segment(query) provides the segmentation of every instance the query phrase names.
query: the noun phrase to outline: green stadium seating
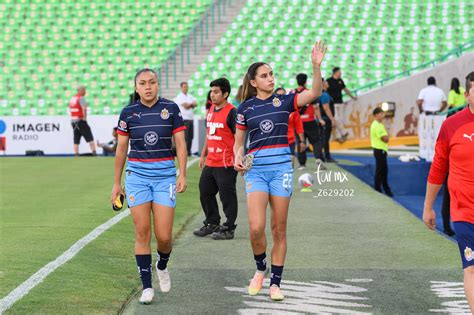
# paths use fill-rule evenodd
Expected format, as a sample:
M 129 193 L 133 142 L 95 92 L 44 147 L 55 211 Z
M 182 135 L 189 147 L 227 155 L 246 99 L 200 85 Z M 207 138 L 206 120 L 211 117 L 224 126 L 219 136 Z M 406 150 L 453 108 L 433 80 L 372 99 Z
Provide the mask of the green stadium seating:
M 133 77 L 136 70 L 146 66 L 157 68 L 165 61 L 168 56 L 190 31 L 213 1 L 209 0 L 169 0 L 147 1 L 143 0 L 101 1 L 94 2 L 83 0 L 1 0 L 0 5 L 0 85 L 0 115 L 30 115 L 67 114 L 68 101 L 75 92 L 75 87 L 80 84 L 87 85 L 87 97 L 92 114 L 117 114 L 128 101 L 129 95 L 133 90 Z
M 133 74 L 136 69 L 146 66 L 158 67 L 191 30 L 194 24 L 213 1 L 209 0 L 160 0 L 156 1 L 132 0 L 90 2 L 85 0 L 2 0 L 0 6 L 0 115 L 31 115 L 66 114 L 68 102 L 78 84 L 86 84 L 91 112 L 95 114 L 116 114 L 121 110 L 133 88 Z M 349 89 L 354 89 L 412 68 L 441 56 L 461 44 L 473 39 L 474 5 L 473 0 L 428 0 L 424 1 L 406 0 L 381 1 L 371 0 L 248 0 L 240 13 L 189 81 L 192 93 L 203 103 L 211 80 L 223 75 L 230 79 L 234 95 L 248 66 L 254 61 L 268 61 L 274 68 L 278 84 L 290 89 L 296 86 L 294 77 L 298 72 L 311 72 L 310 49 L 315 39 L 320 38 L 326 41 L 329 49 L 323 65 L 323 73 L 329 76 L 331 67 L 340 66 Z
M 354 89 L 412 68 L 444 55 L 455 47 L 473 39 L 474 23 L 474 0 L 428 0 L 424 1 L 404 0 L 383 1 L 367 0 L 248 0 L 246 4 L 206 60 L 192 76 L 189 81 L 191 89 L 195 91 L 195 96 L 204 101 L 207 94 L 210 81 L 220 76 L 226 76 L 231 82 L 234 95 L 249 65 L 257 61 L 269 62 L 274 69 L 278 85 L 290 90 L 296 86 L 295 75 L 300 72 L 311 73 L 310 49 L 315 40 L 319 38 L 325 40 L 328 46 L 328 52 L 322 67 L 325 75 L 330 75 L 331 67 L 338 66 L 342 68 L 344 78 L 349 88 Z

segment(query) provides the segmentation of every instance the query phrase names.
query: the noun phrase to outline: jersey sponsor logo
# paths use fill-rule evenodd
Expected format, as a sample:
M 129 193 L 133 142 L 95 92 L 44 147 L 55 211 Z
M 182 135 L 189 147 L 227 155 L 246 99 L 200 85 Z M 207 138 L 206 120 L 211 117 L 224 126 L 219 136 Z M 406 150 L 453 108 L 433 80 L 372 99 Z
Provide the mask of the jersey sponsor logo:
M 119 126 L 121 129 L 126 129 L 127 127 L 127 123 L 125 121 L 121 120 L 120 119 Z
M 276 97 L 275 97 L 272 102 L 274 107 L 280 107 L 282 103 L 281 103 L 280 99 L 279 99 Z
M 267 119 L 265 120 L 264 120 L 260 123 L 260 127 L 261 131 L 265 133 L 269 133 L 273 130 L 274 126 L 273 122 L 271 120 Z
M 209 133 L 211 135 L 215 134 L 217 128 L 222 129 L 224 128 L 224 124 L 220 122 L 209 122 L 208 120 L 207 125 L 207 127 L 210 128 Z
M 157 133 L 153 131 L 148 131 L 144 136 L 144 140 L 146 144 L 151 145 L 155 145 L 158 141 L 158 135 Z
M 240 122 L 244 122 L 244 115 L 242 114 L 237 114 L 237 121 Z
M 208 135 L 208 140 L 214 140 L 221 141 L 222 139 L 222 137 L 220 136 L 212 135 Z
M 463 137 L 469 139 L 472 143 L 473 139 L 474 133 L 470 134 L 472 135 L 464 134 Z
M 473 259 L 472 250 L 471 248 L 467 247 L 464 250 L 464 256 L 467 262 L 471 261 Z
M 168 119 L 170 115 L 169 116 L 169 112 L 166 108 L 162 110 L 160 114 L 160 116 L 163 120 L 167 120 Z

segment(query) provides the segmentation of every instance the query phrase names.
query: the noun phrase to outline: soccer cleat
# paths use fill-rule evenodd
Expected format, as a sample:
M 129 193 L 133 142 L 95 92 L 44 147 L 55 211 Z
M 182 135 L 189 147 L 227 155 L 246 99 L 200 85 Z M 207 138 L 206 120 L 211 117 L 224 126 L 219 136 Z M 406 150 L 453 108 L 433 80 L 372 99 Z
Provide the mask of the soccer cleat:
M 316 166 L 317 170 L 321 170 L 323 171 L 327 170 L 327 167 L 326 167 L 321 159 L 316 159 Z
M 281 291 L 280 287 L 275 284 L 271 285 L 269 293 L 270 295 L 271 300 L 276 301 L 282 301 L 284 298 L 284 296 Z
M 306 168 L 304 165 L 297 168 L 299 169 L 296 170 L 305 170 Z
M 268 272 L 268 268 L 267 270 L 263 272 L 257 270 L 254 275 L 254 276 L 251 280 L 248 289 L 248 294 L 252 296 L 256 295 L 261 291 L 263 283 L 265 276 Z
M 146 288 L 148 289 L 144 289 L 140 298 L 139 301 L 140 304 L 144 304 L 147 305 L 151 303 L 153 299 L 154 295 L 154 289 L 152 288 Z
M 215 232 L 219 229 L 219 225 L 209 224 L 204 224 L 202 227 L 193 231 L 193 234 L 200 237 L 204 237 Z
M 169 273 L 167 268 L 163 270 L 159 270 L 158 268 L 158 264 L 156 262 L 156 269 L 158 277 L 158 280 L 161 292 L 169 292 L 171 288 L 171 282 Z

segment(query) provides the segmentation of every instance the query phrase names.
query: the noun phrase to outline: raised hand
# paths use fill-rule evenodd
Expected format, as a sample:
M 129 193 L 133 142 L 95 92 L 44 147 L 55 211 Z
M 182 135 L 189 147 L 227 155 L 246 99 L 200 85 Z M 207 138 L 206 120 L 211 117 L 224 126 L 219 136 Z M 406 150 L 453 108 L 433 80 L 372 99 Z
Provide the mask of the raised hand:
M 327 48 L 324 43 L 321 42 L 321 40 L 318 40 L 312 49 L 312 53 L 311 57 L 313 65 L 320 66 L 322 62 L 324 57 L 327 50 Z

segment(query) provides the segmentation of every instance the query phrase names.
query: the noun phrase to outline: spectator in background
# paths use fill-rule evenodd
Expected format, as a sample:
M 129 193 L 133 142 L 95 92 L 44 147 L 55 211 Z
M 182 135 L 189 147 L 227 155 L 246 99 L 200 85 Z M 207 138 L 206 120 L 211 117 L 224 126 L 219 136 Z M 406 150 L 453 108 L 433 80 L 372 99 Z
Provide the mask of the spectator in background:
M 115 152 L 116 152 L 118 138 L 117 131 L 117 127 L 114 127 L 113 129 L 112 136 L 113 134 L 113 139 L 106 144 L 104 143 L 99 143 L 101 142 L 97 141 L 97 146 L 103 149 L 103 155 L 106 156 L 115 156 Z
M 90 127 L 87 122 L 87 103 L 85 99 L 86 91 L 86 86 L 79 86 L 77 89 L 77 94 L 71 98 L 69 108 L 70 108 L 71 122 L 73 130 L 74 138 L 74 152 L 75 156 L 79 156 L 79 145 L 82 136 L 89 144 L 93 156 L 96 156 L 96 148 L 93 136 Z
M 464 97 L 465 90 L 464 88 L 460 86 L 460 82 L 458 78 L 452 78 L 450 90 L 448 94 L 448 109 L 449 109 L 462 106 L 466 103 L 465 96 Z
M 424 113 L 426 115 L 434 115 L 443 111 L 447 107 L 446 96 L 442 89 L 436 86 L 436 82 L 435 78 L 431 76 L 427 80 L 428 86 L 422 89 L 419 93 L 418 98 L 416 102 L 420 111 L 420 113 Z
M 331 157 L 330 150 L 330 140 L 333 128 L 337 127 L 336 126 L 336 121 L 334 117 L 335 113 L 334 102 L 330 96 L 327 92 L 328 84 L 323 77 L 323 86 L 322 84 L 323 91 L 321 96 L 316 100 L 320 108 L 322 119 L 324 120 L 325 124 L 323 128 L 323 148 L 326 162 L 337 162 Z
M 349 134 L 345 131 L 344 127 L 345 113 L 345 104 L 342 97 L 342 91 L 343 91 L 354 100 L 358 98 L 354 96 L 346 86 L 342 78 L 341 79 L 342 73 L 340 67 L 335 67 L 332 71 L 332 77 L 327 80 L 327 93 L 330 95 L 334 102 L 336 123 L 336 140 L 341 143 L 345 142 Z
M 384 117 L 384 112 L 380 107 L 376 107 L 373 112 L 374 120 L 372 123 L 370 130 L 371 138 L 371 145 L 373 149 L 376 162 L 376 167 L 374 181 L 374 187 L 378 192 L 382 192 L 382 185 L 386 195 L 392 197 L 393 195 L 390 188 L 388 184 L 388 164 L 387 166 L 388 142 L 389 140 L 388 133 L 383 123 Z
M 188 92 L 189 87 L 187 82 L 181 82 L 180 87 L 181 87 L 181 91 L 173 101 L 179 106 L 184 123 L 186 127 L 185 134 L 186 143 L 189 157 L 191 154 L 191 147 L 194 133 L 193 130 L 193 126 L 194 114 L 193 110 L 197 105 L 196 99 L 190 94 Z

